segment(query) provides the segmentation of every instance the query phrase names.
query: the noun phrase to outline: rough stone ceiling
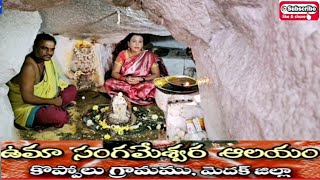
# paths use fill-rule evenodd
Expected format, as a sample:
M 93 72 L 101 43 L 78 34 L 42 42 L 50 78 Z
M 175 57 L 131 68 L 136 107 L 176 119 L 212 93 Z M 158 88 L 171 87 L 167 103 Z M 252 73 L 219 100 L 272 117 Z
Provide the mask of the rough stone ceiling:
M 15 9 L 25 11 L 39 11 L 41 15 L 43 22 L 39 31 L 66 36 L 77 39 L 93 38 L 97 41 L 103 43 L 112 43 L 117 42 L 123 38 L 127 33 L 134 32 L 147 33 L 164 36 L 171 35 L 164 26 L 156 24 L 148 19 L 145 13 L 140 9 L 141 2 L 132 0 L 122 0 L 118 1 L 112 0 L 95 0 L 91 1 L 83 0 L 56 0 L 58 1 L 50 0 L 49 1 L 43 0 L 34 1 L 32 0 L 4 0 L 4 7 L 10 9 Z

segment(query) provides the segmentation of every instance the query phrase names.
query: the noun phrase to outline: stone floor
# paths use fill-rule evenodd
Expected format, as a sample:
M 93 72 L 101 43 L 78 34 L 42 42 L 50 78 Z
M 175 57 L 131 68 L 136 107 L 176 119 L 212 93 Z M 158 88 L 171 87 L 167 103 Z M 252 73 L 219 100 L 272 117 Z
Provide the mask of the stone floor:
M 102 140 L 107 133 L 102 130 L 98 131 L 87 127 L 85 123 L 81 120 L 83 115 L 94 105 L 110 105 L 110 97 L 106 93 L 93 91 L 81 91 L 78 95 L 75 106 L 67 108 L 71 118 L 71 120 L 69 123 L 58 129 L 53 127 L 44 129 L 26 130 L 19 130 L 20 139 L 27 140 Z M 121 135 L 114 134 L 111 136 L 111 140 L 135 140 L 137 141 L 146 140 L 165 139 L 166 136 L 164 131 L 155 129 L 155 128 L 152 129 L 148 126 L 150 129 L 145 130 L 141 130 Z M 134 105 L 132 106 L 139 110 L 135 112 L 141 115 L 141 112 L 148 113 L 144 116 L 149 116 L 147 117 L 136 121 L 143 122 L 140 124 L 147 124 L 152 121 L 150 117 L 155 114 L 165 123 L 163 112 L 162 112 L 156 104 L 148 106 L 139 106 Z

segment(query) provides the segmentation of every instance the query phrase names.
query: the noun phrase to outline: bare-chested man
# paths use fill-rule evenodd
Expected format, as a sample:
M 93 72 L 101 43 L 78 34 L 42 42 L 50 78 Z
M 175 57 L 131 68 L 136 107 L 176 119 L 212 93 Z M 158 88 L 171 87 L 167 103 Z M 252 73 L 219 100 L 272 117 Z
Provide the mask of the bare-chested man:
M 54 53 L 56 42 L 53 36 L 42 33 L 43 34 L 38 34 L 34 43 L 32 52 L 26 56 L 25 60 L 20 73 L 13 78 L 7 84 L 10 90 L 8 95 L 11 102 L 15 117 L 15 123 L 16 127 L 21 128 L 25 127 L 30 128 L 38 125 L 41 126 L 50 126 L 61 127 L 69 121 L 69 117 L 68 112 L 63 108 L 67 105 L 71 103 L 75 100 L 77 93 L 76 87 L 72 85 L 68 86 L 67 84 L 60 80 L 60 75 L 57 67 L 51 59 Z

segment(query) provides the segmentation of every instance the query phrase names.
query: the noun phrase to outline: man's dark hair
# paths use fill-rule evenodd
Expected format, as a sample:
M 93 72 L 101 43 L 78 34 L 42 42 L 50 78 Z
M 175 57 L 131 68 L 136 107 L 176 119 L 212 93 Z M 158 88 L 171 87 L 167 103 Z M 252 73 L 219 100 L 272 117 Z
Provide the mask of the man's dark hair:
M 56 45 L 56 41 L 54 37 L 48 34 L 42 33 L 40 35 L 39 33 L 36 37 L 35 42 L 34 40 L 33 50 L 35 50 L 35 48 L 39 45 L 40 41 L 44 40 L 51 41 L 53 41 Z

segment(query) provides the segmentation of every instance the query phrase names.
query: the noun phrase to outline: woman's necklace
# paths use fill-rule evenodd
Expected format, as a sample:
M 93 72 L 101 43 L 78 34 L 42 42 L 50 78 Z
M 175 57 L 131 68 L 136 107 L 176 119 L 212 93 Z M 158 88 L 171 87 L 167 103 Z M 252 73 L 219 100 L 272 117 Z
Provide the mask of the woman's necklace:
M 131 50 L 127 50 L 128 52 L 128 56 L 129 58 L 137 55 L 141 53 L 142 51 L 134 53 L 131 52 Z

